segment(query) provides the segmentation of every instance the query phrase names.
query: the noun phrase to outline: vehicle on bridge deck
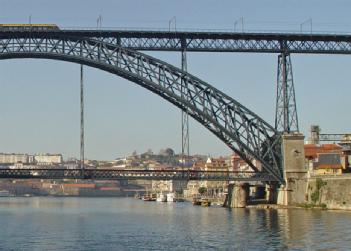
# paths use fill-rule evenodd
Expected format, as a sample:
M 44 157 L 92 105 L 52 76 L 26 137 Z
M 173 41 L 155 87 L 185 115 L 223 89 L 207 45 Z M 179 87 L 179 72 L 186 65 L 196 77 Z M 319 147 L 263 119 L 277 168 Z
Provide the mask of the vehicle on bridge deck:
M 0 24 L 0 31 L 48 31 L 53 30 L 53 31 L 57 30 L 61 30 L 60 29 L 56 24 Z

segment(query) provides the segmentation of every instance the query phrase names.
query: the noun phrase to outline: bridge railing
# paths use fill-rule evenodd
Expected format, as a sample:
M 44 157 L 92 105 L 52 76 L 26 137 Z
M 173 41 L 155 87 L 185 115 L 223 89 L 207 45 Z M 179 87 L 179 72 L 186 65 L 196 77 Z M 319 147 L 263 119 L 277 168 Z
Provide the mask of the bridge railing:
M 114 26 L 98 27 L 100 28 L 85 26 L 86 27 L 72 26 L 63 26 L 59 28 L 63 31 L 77 31 L 81 30 L 86 31 L 127 31 L 136 32 L 140 31 L 145 32 L 166 32 L 175 33 L 179 32 L 200 33 L 234 33 L 241 34 L 245 33 L 268 34 L 312 34 L 316 35 L 318 34 L 341 35 L 350 35 L 351 33 L 350 31 L 323 30 L 314 30 L 288 29 L 236 29 L 236 30 L 228 28 L 211 28 L 213 29 L 205 28 L 175 28 L 177 29 L 146 27 L 122 27 Z

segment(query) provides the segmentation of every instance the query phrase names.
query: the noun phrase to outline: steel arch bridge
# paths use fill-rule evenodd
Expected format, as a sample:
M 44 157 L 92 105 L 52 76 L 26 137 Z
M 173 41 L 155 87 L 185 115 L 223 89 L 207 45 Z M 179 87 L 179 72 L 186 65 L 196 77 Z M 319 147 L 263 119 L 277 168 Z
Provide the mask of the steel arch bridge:
M 185 111 L 209 130 L 240 156 L 258 173 L 270 176 L 269 180 L 284 183 L 281 152 L 281 134 L 260 117 L 235 100 L 209 84 L 190 74 L 165 62 L 139 52 L 108 43 L 98 39 L 59 34 L 22 33 L 24 34 L 7 34 L 7 36 L 0 36 L 0 59 L 29 58 L 36 58 L 60 60 L 78 63 L 101 69 L 129 80 L 141 86 L 158 95 Z M 258 161 L 259 166 L 255 165 L 253 160 Z

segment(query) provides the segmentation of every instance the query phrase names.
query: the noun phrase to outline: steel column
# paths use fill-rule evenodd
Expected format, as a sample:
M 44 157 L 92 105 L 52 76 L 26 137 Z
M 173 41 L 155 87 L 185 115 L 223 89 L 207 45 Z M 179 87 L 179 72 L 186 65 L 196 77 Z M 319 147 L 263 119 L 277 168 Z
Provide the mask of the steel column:
M 298 118 L 296 106 L 295 92 L 294 88 L 292 66 L 291 61 L 290 54 L 284 52 L 278 56 L 278 65 L 277 82 L 276 105 L 275 128 L 279 131 L 288 133 L 293 132 L 299 132 L 298 122 Z
M 190 149 L 189 142 L 189 117 L 188 112 L 186 107 L 185 106 L 185 110 L 181 109 L 181 117 L 182 143 L 182 164 L 184 167 L 189 158 L 189 147 Z M 183 71 L 187 73 L 187 66 L 186 49 L 182 50 L 182 57 L 181 66 Z M 186 82 L 183 77 L 181 83 L 181 85 L 182 91 L 181 89 L 181 94 L 182 98 L 188 98 L 183 96 L 187 88 L 186 83 Z
M 84 158 L 85 160 L 84 153 L 84 91 L 83 72 L 83 65 L 80 65 L 80 167 L 83 172 L 84 168 Z

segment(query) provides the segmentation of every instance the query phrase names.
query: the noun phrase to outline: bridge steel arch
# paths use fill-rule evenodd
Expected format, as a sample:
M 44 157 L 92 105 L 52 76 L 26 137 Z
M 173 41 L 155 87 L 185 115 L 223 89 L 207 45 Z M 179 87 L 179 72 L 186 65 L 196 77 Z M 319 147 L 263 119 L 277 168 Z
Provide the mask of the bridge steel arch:
M 78 63 L 97 68 L 114 74 L 129 80 L 149 90 L 167 100 L 187 113 L 203 125 L 246 161 L 255 171 L 271 177 L 271 181 L 284 183 L 281 150 L 281 134 L 275 130 L 272 126 L 246 107 L 214 87 L 194 76 L 182 70 L 167 63 L 137 51 L 127 49 L 101 41 L 88 38 L 70 36 L 48 35 L 42 35 L 33 33 L 20 36 L 12 35 L 0 36 L 0 59 L 29 58 L 36 58 L 60 60 Z

